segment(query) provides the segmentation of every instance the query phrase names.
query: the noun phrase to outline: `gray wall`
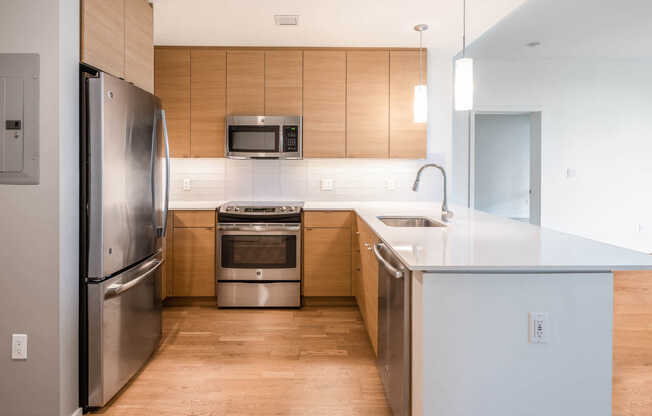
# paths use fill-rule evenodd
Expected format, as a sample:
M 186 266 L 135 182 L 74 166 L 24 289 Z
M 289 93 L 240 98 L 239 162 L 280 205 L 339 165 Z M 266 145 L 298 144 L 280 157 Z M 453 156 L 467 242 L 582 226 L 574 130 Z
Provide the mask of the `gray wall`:
M 40 184 L 33 186 L 16 186 L 0 185 L 0 289 L 0 410 L 3 416 L 56 415 L 71 415 L 77 408 L 77 235 L 77 202 L 78 90 L 76 82 L 78 59 L 78 26 L 79 0 L 0 1 L 0 53 L 40 53 Z M 11 361 L 11 333 L 26 333 L 28 337 L 28 361 Z
M 475 155 L 474 178 L 475 208 L 493 214 L 509 218 L 529 218 L 530 158 L 530 135 L 531 131 L 530 114 L 519 115 L 480 114 L 475 117 Z

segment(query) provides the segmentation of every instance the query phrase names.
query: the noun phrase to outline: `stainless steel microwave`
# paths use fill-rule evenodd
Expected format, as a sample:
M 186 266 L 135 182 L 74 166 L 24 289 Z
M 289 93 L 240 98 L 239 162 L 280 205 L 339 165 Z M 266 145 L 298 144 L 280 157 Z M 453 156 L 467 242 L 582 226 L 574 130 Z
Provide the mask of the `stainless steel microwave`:
M 302 116 L 228 116 L 226 120 L 226 134 L 225 147 L 226 157 L 237 159 L 302 159 Z

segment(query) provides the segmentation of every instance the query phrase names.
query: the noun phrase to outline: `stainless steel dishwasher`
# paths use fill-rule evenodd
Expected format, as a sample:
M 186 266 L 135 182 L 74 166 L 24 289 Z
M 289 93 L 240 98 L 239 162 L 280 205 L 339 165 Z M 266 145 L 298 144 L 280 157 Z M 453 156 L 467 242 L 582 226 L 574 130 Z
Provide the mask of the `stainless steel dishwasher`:
M 376 243 L 373 248 L 379 264 L 378 337 L 378 350 L 377 365 L 384 388 L 386 396 L 394 416 L 410 415 L 411 411 L 411 281 L 411 273 L 383 243 Z

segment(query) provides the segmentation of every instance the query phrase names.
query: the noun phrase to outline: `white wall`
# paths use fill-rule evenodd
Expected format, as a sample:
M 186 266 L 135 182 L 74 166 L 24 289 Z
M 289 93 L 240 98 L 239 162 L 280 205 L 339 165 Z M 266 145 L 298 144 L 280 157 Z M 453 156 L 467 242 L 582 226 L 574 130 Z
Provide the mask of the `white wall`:
M 536 416 L 611 416 L 613 279 L 612 273 L 571 274 L 560 273 L 532 275 L 508 274 L 424 274 L 421 280 L 415 281 L 415 337 L 421 344 L 415 346 L 415 359 L 422 362 L 421 371 L 416 374 L 416 392 L 422 395 L 422 415 L 491 416 L 521 415 Z M 548 312 L 548 342 L 544 344 L 529 344 L 529 312 Z
M 78 25 L 79 4 L 77 0 L 36 0 L 32 1 L 4 1 L 0 3 L 0 53 L 40 53 L 40 184 L 27 186 L 0 185 L 0 291 L 0 412 L 9 416 L 50 415 L 70 415 L 77 407 L 77 295 L 77 222 L 78 118 L 76 74 L 78 70 Z M 28 337 L 28 361 L 14 361 L 10 360 L 10 341 L 12 333 L 26 333 Z
M 649 160 L 652 153 L 652 83 L 650 79 L 652 60 L 570 59 L 517 60 L 476 59 L 475 110 L 542 111 L 542 225 L 548 227 L 652 254 L 652 165 Z M 455 180 L 456 201 L 460 202 L 466 185 L 464 125 L 461 115 L 455 115 Z M 577 172 L 575 177 L 567 178 L 565 173 L 569 168 Z
M 529 114 L 518 115 L 478 114 L 475 119 L 475 147 L 474 184 L 475 196 L 474 205 L 476 209 L 504 217 L 525 219 L 530 217 L 529 197 L 530 181 L 530 131 L 531 127 Z

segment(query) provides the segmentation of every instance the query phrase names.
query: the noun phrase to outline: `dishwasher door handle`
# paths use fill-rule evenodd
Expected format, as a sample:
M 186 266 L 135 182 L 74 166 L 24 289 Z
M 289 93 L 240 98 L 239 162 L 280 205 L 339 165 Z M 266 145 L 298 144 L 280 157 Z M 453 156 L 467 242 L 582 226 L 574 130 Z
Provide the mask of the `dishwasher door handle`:
M 384 258 L 382 256 L 378 248 L 385 246 L 381 243 L 378 243 L 373 246 L 374 253 L 380 264 L 384 266 L 392 275 L 394 277 L 398 279 L 403 278 L 404 274 L 403 272 L 399 270 L 394 267 Z

